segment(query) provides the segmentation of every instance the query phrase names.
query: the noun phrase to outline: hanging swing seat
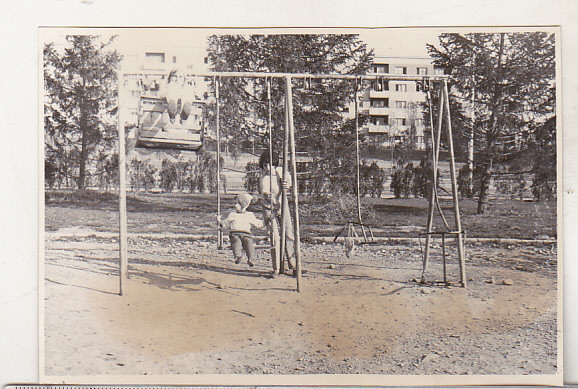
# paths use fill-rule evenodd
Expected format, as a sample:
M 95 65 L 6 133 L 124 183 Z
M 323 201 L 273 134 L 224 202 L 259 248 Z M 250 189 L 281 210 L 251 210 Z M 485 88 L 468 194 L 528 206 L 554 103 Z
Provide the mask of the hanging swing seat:
M 337 242 L 338 238 L 343 235 L 347 242 L 347 238 L 355 238 L 358 244 L 377 244 L 370 226 L 358 222 L 352 221 L 348 221 L 343 228 L 338 231 L 333 240 L 333 242 Z M 359 239 L 358 240 L 359 236 L 355 230 L 355 226 L 360 227 L 363 236 L 363 240 Z M 369 233 L 369 235 L 366 234 Z
M 205 102 L 196 100 L 191 102 L 191 111 L 188 118 L 181 124 L 178 115 L 175 121 L 171 124 L 167 109 L 167 103 L 164 98 L 155 96 L 140 96 L 138 127 L 136 133 L 136 147 L 166 149 L 172 149 L 198 151 L 203 145 Z

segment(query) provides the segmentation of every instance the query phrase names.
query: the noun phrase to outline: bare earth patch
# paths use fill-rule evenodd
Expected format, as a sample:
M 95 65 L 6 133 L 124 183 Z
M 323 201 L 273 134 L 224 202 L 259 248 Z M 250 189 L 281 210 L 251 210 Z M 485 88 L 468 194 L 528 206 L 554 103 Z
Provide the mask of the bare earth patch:
M 556 272 L 556 245 L 490 245 L 467 243 L 467 289 L 437 285 L 421 285 L 413 280 L 421 275 L 420 246 L 416 244 L 359 247 L 351 259 L 346 258 L 341 245 L 303 244 L 302 256 L 305 273 L 301 294 L 295 291 L 296 279 L 286 276 L 269 279 L 268 250 L 260 251 L 257 266 L 235 265 L 228 250 L 218 251 L 214 243 L 173 239 L 131 239 L 129 246 L 129 279 L 124 297 L 118 295 L 118 242 L 93 237 L 48 239 L 46 243 L 44 320 L 45 328 L 45 375 L 51 376 L 101 375 L 248 374 L 389 374 L 404 375 L 427 374 L 553 374 L 557 373 Z M 440 259 L 433 256 L 427 278 L 433 281 L 442 279 Z M 455 257 L 451 253 L 450 279 L 458 280 Z

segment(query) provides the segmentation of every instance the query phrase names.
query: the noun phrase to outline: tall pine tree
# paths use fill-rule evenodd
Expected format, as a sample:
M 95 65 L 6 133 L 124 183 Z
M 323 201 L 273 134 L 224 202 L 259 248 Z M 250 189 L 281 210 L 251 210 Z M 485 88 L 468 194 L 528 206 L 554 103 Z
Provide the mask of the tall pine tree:
M 327 74 L 364 74 L 372 60 L 373 54 L 357 35 L 311 34 L 278 34 L 274 35 L 219 35 L 209 37 L 209 60 L 214 71 L 234 71 Z M 355 126 L 352 120 L 346 120 L 343 112 L 354 98 L 356 85 L 350 80 L 299 80 L 294 81 L 294 119 L 296 135 L 296 146 L 299 151 L 305 151 L 314 158 L 318 173 L 327 176 L 334 174 L 344 165 L 344 160 L 354 160 L 355 140 Z M 265 147 L 268 141 L 266 127 L 268 112 L 266 85 L 263 79 L 235 78 L 223 78 L 221 93 L 221 124 L 225 139 L 241 140 L 256 136 Z M 285 88 L 283 80 L 274 79 L 271 93 L 273 141 L 279 151 L 284 123 L 284 108 Z M 345 163 L 353 173 L 352 163 Z
M 120 57 L 116 51 L 107 50 L 112 40 L 102 42 L 98 36 L 82 35 L 71 35 L 66 37 L 67 44 L 63 50 L 57 50 L 54 44 L 46 44 L 44 48 L 44 74 L 45 88 L 44 117 L 46 152 L 46 160 L 54 167 L 75 180 L 78 189 L 85 189 L 90 163 L 98 159 L 98 153 L 109 151 L 112 147 L 116 136 L 117 80 L 116 70 L 119 64 Z
M 475 169 L 479 172 L 478 213 L 483 213 L 491 181 L 498 167 L 511 164 L 523 154 L 533 152 L 526 144 L 540 144 L 530 140 L 536 137 L 535 130 L 546 128 L 538 125 L 555 116 L 555 43 L 554 34 L 543 32 L 530 32 L 526 33 L 496 33 L 446 34 L 440 35 L 438 47 L 428 45 L 429 51 L 436 65 L 444 68 L 447 74 L 451 75 L 451 98 L 460 103 L 462 110 L 457 111 L 462 115 L 468 110 L 474 109 Z M 463 138 L 468 136 L 469 129 L 463 128 L 458 132 L 462 138 L 462 145 L 468 142 Z M 555 126 L 547 126 L 549 131 L 556 131 Z M 555 152 L 549 158 L 556 158 Z M 462 123 L 469 122 L 464 119 Z

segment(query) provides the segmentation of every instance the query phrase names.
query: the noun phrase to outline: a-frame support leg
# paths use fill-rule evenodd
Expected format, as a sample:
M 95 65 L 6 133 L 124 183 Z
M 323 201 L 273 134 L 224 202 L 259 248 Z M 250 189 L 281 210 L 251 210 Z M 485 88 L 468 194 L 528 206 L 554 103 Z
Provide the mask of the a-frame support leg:
M 445 115 L 447 134 L 447 141 L 448 145 L 450 169 L 455 230 L 451 233 L 456 235 L 457 247 L 460 272 L 460 282 L 463 287 L 467 287 L 467 283 L 465 269 L 465 258 L 464 233 L 462 230 L 459 206 L 459 199 L 453 142 L 450 109 L 449 95 L 447 81 L 443 79 L 440 91 L 437 128 L 437 132 L 432 134 L 432 139 L 433 145 L 432 149 L 433 185 L 428 208 L 428 217 L 426 229 L 426 244 L 424 252 L 421 282 L 425 282 L 425 274 L 427 270 L 430 254 L 431 238 L 433 234 L 433 219 L 437 202 L 437 172 L 439 165 L 439 156 L 442 126 L 443 120 Z M 445 251 L 445 239 L 442 238 L 444 247 Z M 444 267 L 444 281 L 446 276 Z
M 427 270 L 429 259 L 431 243 L 431 238 L 433 230 L 433 219 L 435 211 L 437 192 L 437 175 L 439 164 L 439 155 L 441 139 L 443 113 L 444 97 L 440 92 L 438 112 L 437 130 L 434 130 L 434 124 L 431 122 L 432 134 L 432 182 L 432 186 L 430 195 L 430 199 L 428 207 L 428 217 L 426 231 L 426 242 L 423 260 L 423 264 L 421 281 L 425 283 L 425 274 Z
M 448 145 L 450 157 L 450 170 L 452 186 L 452 191 L 455 222 L 455 226 L 457 234 L 458 254 L 460 266 L 460 273 L 461 283 L 463 287 L 467 287 L 465 268 L 465 261 L 464 238 L 461 223 L 459 204 L 457 180 L 454 153 L 452 129 L 449 102 L 449 95 L 448 91 L 447 80 L 443 80 L 443 92 L 445 103 L 445 110 L 447 123 L 448 139 Z

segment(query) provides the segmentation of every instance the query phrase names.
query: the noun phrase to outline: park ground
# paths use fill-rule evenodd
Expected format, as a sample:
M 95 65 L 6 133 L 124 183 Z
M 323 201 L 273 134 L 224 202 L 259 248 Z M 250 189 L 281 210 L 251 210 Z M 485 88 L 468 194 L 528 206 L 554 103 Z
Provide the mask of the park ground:
M 229 250 L 218 250 L 211 233 L 214 229 L 214 204 L 210 196 L 190 195 L 149 195 L 129 196 L 129 280 L 123 285 L 124 295 L 119 297 L 117 219 L 115 196 L 97 195 L 80 201 L 59 192 L 47 196 L 44 277 L 44 375 L 53 376 L 225 374 L 282 375 L 326 374 L 450 375 L 550 375 L 558 373 L 558 349 L 556 204 L 505 200 L 494 204 L 484 216 L 476 216 L 465 202 L 462 221 L 468 234 L 466 274 L 468 289 L 432 282 L 443 280 L 439 241 L 434 248 L 427 276 L 429 284 L 420 284 L 422 246 L 416 236 L 424 228 L 427 204 L 417 199 L 368 201 L 374 209 L 370 221 L 379 242 L 372 245 L 358 245 L 350 259 L 345 255 L 342 242 L 320 242 L 319 236 L 332 237 L 341 226 L 339 219 L 332 224 L 308 211 L 303 226 L 302 262 L 306 270 L 298 293 L 294 277 L 269 278 L 268 250 L 260 250 L 256 267 L 233 263 Z M 448 242 L 448 280 L 459 280 L 455 249 Z M 224 207 L 232 200 L 225 198 Z

